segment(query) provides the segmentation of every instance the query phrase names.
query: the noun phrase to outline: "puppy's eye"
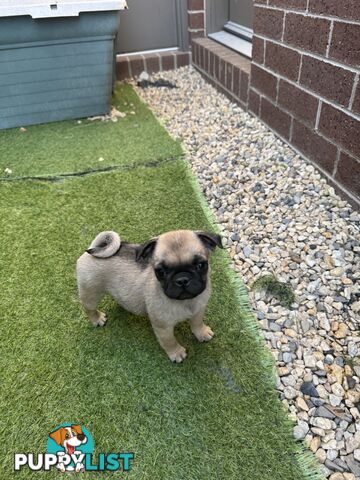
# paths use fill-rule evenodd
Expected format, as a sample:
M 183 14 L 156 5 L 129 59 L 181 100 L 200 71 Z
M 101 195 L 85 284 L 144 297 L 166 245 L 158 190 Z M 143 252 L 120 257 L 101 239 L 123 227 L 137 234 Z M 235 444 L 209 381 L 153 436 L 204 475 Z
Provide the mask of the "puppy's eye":
M 201 261 L 196 264 L 196 268 L 198 271 L 202 271 L 203 270 L 207 267 L 208 263 L 205 261 Z
M 159 267 L 155 268 L 155 274 L 158 280 L 164 279 L 165 275 L 165 271 L 162 267 Z
M 65 436 L 66 439 L 70 437 L 69 433 L 66 433 Z

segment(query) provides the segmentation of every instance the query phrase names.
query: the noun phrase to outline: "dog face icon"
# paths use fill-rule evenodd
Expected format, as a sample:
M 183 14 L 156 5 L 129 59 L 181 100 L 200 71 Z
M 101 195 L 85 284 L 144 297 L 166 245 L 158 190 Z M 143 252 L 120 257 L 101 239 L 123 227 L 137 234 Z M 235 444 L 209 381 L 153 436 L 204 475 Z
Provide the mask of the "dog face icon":
M 70 455 L 74 453 L 77 447 L 87 442 L 87 438 L 83 432 L 81 426 L 73 424 L 73 425 L 66 427 L 61 427 L 56 430 L 49 435 L 58 445 L 63 447 L 66 453 Z

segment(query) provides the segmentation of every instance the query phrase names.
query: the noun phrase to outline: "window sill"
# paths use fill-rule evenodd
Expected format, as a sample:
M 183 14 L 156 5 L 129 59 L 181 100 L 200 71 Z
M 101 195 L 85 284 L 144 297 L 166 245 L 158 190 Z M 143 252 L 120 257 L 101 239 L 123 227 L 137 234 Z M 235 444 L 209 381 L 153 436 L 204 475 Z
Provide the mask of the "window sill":
M 208 37 L 245 56 L 251 59 L 252 57 L 252 43 L 237 36 L 224 31 L 220 31 L 208 35 Z

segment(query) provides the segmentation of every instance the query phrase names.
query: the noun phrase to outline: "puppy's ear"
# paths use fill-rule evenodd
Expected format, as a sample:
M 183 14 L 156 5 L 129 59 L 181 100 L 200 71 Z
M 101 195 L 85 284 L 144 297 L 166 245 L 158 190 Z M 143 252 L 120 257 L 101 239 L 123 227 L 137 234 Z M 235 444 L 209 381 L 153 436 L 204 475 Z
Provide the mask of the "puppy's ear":
M 82 432 L 83 434 L 82 429 L 80 425 L 77 425 L 73 424 L 72 426 L 71 424 L 71 428 L 78 434 L 82 434 Z
M 156 237 L 143 244 L 139 245 L 136 250 L 136 257 L 135 257 L 137 262 L 142 260 L 146 260 L 150 258 L 155 248 L 158 238 Z
M 49 435 L 58 445 L 63 446 L 63 442 L 65 438 L 65 428 L 63 427 L 61 427 L 59 428 L 53 432 L 52 431 Z
M 212 251 L 213 250 L 218 246 L 219 248 L 223 248 L 222 242 L 221 240 L 221 236 L 215 233 L 209 232 L 198 231 L 196 232 L 195 232 L 206 248 Z

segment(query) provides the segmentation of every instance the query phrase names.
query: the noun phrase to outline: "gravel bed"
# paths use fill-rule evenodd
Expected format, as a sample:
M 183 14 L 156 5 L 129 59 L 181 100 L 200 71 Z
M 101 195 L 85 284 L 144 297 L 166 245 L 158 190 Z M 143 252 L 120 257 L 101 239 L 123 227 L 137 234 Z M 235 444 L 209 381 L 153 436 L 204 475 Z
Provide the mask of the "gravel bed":
M 340 199 L 313 166 L 280 140 L 265 126 L 215 90 L 190 66 L 173 72 L 161 73 L 161 77 L 175 83 L 179 88 L 137 88 L 138 92 L 173 136 L 182 140 L 193 169 L 219 226 L 232 259 L 232 266 L 241 276 L 248 287 L 259 277 L 270 274 L 292 286 L 296 299 L 289 310 L 264 292 L 250 292 L 250 297 L 267 345 L 276 360 L 277 370 L 277 387 L 281 399 L 294 423 L 294 437 L 305 443 L 321 462 L 325 476 L 333 480 L 360 480 L 360 288 L 360 216 L 347 202 Z

